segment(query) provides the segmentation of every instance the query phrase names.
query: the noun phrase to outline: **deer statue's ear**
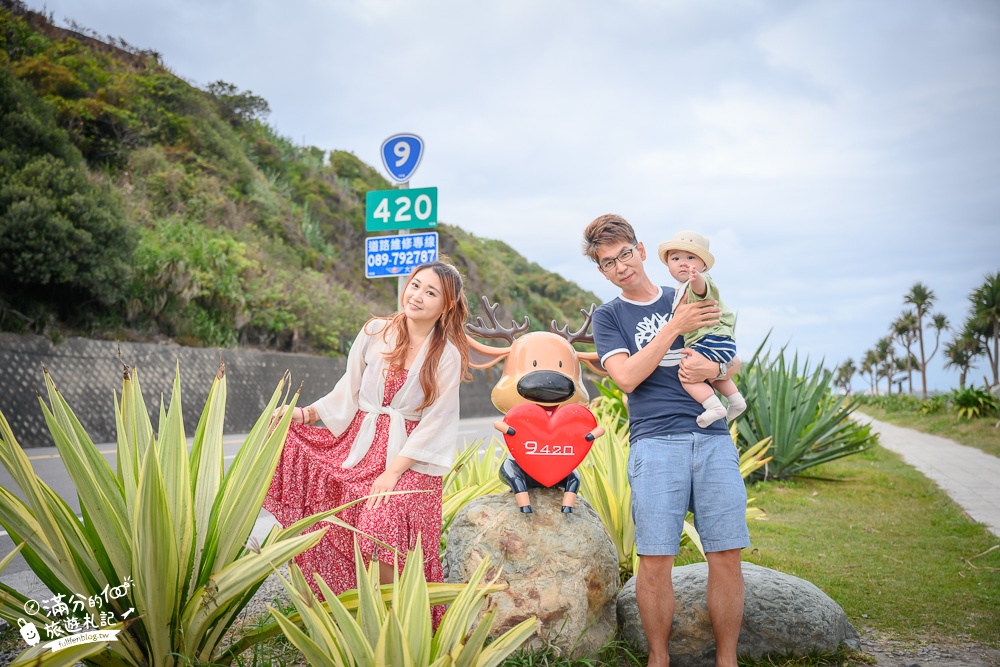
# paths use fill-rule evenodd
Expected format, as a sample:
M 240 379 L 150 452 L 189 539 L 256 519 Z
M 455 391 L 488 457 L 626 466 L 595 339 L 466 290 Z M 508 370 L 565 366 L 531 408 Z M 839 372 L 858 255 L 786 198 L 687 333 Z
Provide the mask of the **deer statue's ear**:
M 486 369 L 502 361 L 509 355 L 510 347 L 499 348 L 486 345 L 467 335 L 466 337 L 469 345 L 469 367 L 476 369 Z
M 609 374 L 602 365 L 596 352 L 578 353 L 578 357 L 582 363 L 595 373 L 602 376 L 609 376 Z

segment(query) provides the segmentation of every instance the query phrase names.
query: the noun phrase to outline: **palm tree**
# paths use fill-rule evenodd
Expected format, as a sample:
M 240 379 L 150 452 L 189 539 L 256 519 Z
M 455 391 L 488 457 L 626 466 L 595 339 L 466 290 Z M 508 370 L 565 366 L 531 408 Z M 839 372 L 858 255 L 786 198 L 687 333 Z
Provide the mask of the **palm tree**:
M 975 329 L 980 332 L 979 338 L 982 342 L 989 361 L 993 376 L 992 385 L 1000 385 L 1000 377 L 998 377 L 998 360 L 1000 360 L 1000 270 L 992 274 L 987 274 L 983 284 L 972 293 L 969 298 L 972 303 L 972 309 Z
M 908 383 L 908 393 L 913 394 L 912 371 L 915 365 L 912 362 L 914 358 L 911 350 L 912 346 L 917 340 L 917 320 L 916 315 L 912 309 L 906 309 L 890 326 L 891 333 L 900 343 L 906 351 L 906 355 L 904 359 L 905 368 L 901 369 L 907 373 Z
M 892 339 L 888 336 L 879 339 L 876 343 L 873 352 L 876 362 L 876 374 L 880 370 L 887 381 L 887 393 L 891 396 L 891 383 L 893 360 L 893 352 Z
M 984 347 L 982 343 L 969 328 L 969 322 L 967 322 L 966 327 L 962 332 L 946 345 L 944 349 L 945 363 L 945 368 L 957 368 L 960 373 L 959 381 L 960 389 L 964 389 L 967 375 L 975 359 L 984 353 Z
M 868 375 L 871 388 L 871 392 L 874 396 L 878 394 L 877 379 L 877 373 L 878 361 L 873 350 L 869 349 L 863 355 L 860 365 L 860 372 L 865 375 Z
M 835 386 L 839 387 L 844 389 L 845 393 L 851 394 L 851 382 L 854 376 L 858 371 L 853 359 L 849 358 L 837 367 L 835 379 Z
M 940 338 L 942 331 L 950 329 L 950 324 L 946 316 L 943 314 L 938 313 L 933 315 L 931 321 L 931 326 L 935 331 L 935 343 L 934 348 L 928 356 L 927 361 L 929 362 L 934 356 L 939 348 Z
M 897 384 L 897 394 L 902 394 L 903 383 L 907 378 L 907 373 L 912 367 L 909 363 L 911 355 L 908 355 L 906 358 L 896 357 L 892 359 L 892 362 L 891 375 L 892 373 L 891 384 Z
M 925 354 L 925 348 L 923 332 L 923 319 L 929 312 L 936 297 L 932 291 L 920 282 L 916 282 L 911 288 L 910 292 L 904 296 L 904 303 L 908 303 L 914 306 L 917 320 L 917 333 L 920 355 L 920 369 L 922 381 L 922 392 L 923 398 L 927 398 L 927 391 L 926 370 L 928 359 Z

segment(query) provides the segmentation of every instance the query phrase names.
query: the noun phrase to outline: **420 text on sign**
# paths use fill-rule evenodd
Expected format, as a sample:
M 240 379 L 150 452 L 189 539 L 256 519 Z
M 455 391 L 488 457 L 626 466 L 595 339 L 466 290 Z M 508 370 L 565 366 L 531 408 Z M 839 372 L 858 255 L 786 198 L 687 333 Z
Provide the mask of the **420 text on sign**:
M 366 231 L 379 231 L 405 229 L 429 229 L 437 226 L 437 187 L 400 190 L 369 191 L 366 195 Z

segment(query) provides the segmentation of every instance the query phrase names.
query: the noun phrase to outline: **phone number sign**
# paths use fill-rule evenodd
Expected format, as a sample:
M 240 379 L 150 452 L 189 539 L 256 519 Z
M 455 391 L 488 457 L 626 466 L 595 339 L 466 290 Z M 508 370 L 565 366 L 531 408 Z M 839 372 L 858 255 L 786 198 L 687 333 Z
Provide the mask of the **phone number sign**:
M 365 268 L 367 278 L 390 277 L 397 277 L 408 274 L 419 265 L 438 260 L 438 232 L 435 232 L 390 236 L 370 237 L 366 239 Z

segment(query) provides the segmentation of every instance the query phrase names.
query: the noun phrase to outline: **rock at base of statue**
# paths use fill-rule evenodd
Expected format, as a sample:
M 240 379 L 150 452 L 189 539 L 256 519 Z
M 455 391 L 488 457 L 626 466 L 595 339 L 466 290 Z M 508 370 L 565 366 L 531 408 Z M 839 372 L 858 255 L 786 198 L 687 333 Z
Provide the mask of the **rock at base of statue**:
M 555 489 L 531 489 L 532 514 L 521 514 L 512 494 L 493 494 L 472 500 L 457 514 L 448 534 L 445 556 L 447 580 L 453 583 L 466 582 L 486 555 L 491 563 L 504 567 L 499 581 L 510 585 L 507 590 L 491 595 L 482 612 L 497 610 L 491 633 L 495 637 L 532 615 L 538 618 L 538 631 L 525 646 L 536 648 L 553 645 L 566 655 L 577 657 L 593 655 L 614 638 L 616 623 L 615 601 L 620 582 L 616 550 L 596 512 L 583 498 L 578 497 L 573 513 L 561 513 L 562 491 Z
M 737 653 L 759 659 L 769 654 L 778 655 L 801 656 L 813 651 L 833 652 L 842 644 L 853 650 L 860 650 L 860 638 L 839 605 L 811 582 L 743 561 L 742 570 L 745 586 L 744 613 Z M 672 667 L 715 667 L 715 644 L 706 599 L 708 568 L 706 562 L 674 568 L 672 578 L 675 595 L 675 610 L 669 645 Z M 648 652 L 648 645 L 639 617 L 635 593 L 636 580 L 634 576 L 622 587 L 617 604 L 618 620 L 623 636 L 641 651 Z

